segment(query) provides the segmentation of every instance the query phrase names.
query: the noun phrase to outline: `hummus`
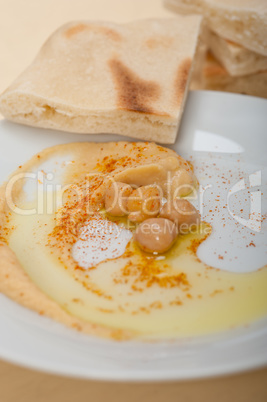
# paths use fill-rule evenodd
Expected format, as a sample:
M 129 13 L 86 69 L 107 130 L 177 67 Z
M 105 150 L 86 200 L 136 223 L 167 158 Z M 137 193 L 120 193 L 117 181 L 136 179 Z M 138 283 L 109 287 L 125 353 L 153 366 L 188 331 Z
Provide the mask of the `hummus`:
M 17 170 L 1 190 L 0 229 L 0 291 L 21 304 L 71 327 L 87 333 L 115 339 L 141 338 L 146 339 L 199 335 L 228 329 L 236 325 L 242 325 L 267 313 L 265 287 L 267 276 L 266 270 L 244 275 L 219 271 L 202 263 L 196 256 L 197 247 L 209 234 L 212 228 L 203 222 L 188 234 L 178 235 L 169 251 L 158 254 L 142 251 L 135 239 L 136 227 L 141 223 L 129 222 L 127 216 L 111 216 L 105 211 L 104 204 L 105 193 L 111 182 L 121 182 L 137 188 L 149 185 L 158 185 L 162 190 L 162 196 L 165 200 L 179 188 L 179 196 L 185 197 L 189 188 L 197 188 L 197 183 L 191 165 L 173 151 L 150 143 L 78 143 L 57 146 L 43 151 Z

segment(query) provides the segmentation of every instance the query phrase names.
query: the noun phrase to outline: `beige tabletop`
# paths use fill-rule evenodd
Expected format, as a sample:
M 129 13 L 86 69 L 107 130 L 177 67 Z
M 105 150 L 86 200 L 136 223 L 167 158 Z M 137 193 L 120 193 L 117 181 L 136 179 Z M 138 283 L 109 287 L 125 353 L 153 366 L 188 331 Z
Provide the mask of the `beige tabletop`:
M 55 402 L 81 401 L 86 400 L 94 402 L 110 401 L 123 402 L 143 401 L 150 402 L 194 401 L 217 402 L 227 401 L 244 402 L 249 401 L 262 402 L 267 400 L 267 369 L 263 369 L 252 372 L 219 378 L 184 382 L 136 384 L 88 381 L 72 379 L 36 372 L 0 361 L 0 402 L 40 402 L 44 401 Z M 124 22 L 139 18 L 167 17 L 172 15 L 161 7 L 161 0 L 47 0 L 43 1 L 33 0 L 0 0 L 1 21 L 0 28 L 0 91 L 1 93 L 11 82 L 31 61 L 41 45 L 52 31 L 62 24 L 70 20 L 91 19 L 111 20 L 117 22 Z

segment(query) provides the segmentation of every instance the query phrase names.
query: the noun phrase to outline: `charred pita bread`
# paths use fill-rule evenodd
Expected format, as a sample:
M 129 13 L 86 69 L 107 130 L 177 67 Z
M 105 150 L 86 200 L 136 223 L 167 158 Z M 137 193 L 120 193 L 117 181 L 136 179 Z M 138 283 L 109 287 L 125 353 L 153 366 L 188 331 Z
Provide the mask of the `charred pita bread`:
M 0 110 L 7 119 L 20 123 L 41 127 L 81 133 L 114 133 L 146 140 L 151 140 L 163 143 L 174 143 L 186 98 L 201 22 L 201 16 L 181 16 L 173 19 L 141 20 L 122 25 L 105 22 L 73 22 L 63 26 L 54 33 L 43 46 L 34 61 L 2 95 L 0 99 Z

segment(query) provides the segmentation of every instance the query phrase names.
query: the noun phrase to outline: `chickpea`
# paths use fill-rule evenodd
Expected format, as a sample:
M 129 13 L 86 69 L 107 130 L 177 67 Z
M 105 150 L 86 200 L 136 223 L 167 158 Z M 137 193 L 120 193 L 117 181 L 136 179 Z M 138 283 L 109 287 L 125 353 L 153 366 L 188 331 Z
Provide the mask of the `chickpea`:
M 105 208 L 108 213 L 113 216 L 123 216 L 127 214 L 127 199 L 128 197 L 132 192 L 133 191 L 131 186 L 127 184 L 119 182 L 112 182 L 108 187 L 106 190 L 104 200 L 105 204 Z
M 159 190 L 156 186 L 150 185 L 142 186 L 133 191 L 128 199 L 127 203 L 127 207 L 129 214 L 128 219 L 134 222 L 141 222 L 146 219 L 151 218 L 157 216 L 160 210 L 161 204 L 161 195 Z
M 178 232 L 177 228 L 173 222 L 167 219 L 161 218 L 154 218 L 146 220 L 138 226 L 135 235 L 135 239 L 142 250 L 146 252 L 155 253 L 163 253 L 167 251 L 173 244 L 177 236 Z
M 201 218 L 199 213 L 196 209 L 188 200 L 184 199 L 175 199 L 170 202 L 165 203 L 159 215 L 160 217 L 164 218 L 169 219 L 175 223 L 178 227 L 179 233 L 184 234 L 190 231 L 193 226 L 199 226 Z
M 186 170 L 186 169 L 181 168 L 173 172 L 169 172 L 169 174 L 166 181 L 162 183 L 163 188 L 165 196 L 171 196 L 175 198 L 178 197 L 183 197 L 191 193 L 193 190 L 195 186 L 195 180 L 193 175 L 192 172 Z
M 180 168 L 180 163 L 179 159 L 175 156 L 169 156 L 160 160 L 159 160 L 158 164 L 164 167 L 164 168 L 167 172 L 169 171 L 173 171 Z

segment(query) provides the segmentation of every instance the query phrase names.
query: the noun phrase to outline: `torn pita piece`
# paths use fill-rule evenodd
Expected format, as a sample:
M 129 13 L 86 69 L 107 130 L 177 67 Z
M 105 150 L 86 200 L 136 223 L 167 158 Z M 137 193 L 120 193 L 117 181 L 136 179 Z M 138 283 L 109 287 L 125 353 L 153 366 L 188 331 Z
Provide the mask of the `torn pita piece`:
M 45 43 L 34 61 L 0 97 L 0 111 L 6 118 L 16 122 L 33 126 L 82 133 L 112 133 L 165 143 L 174 143 L 181 118 L 189 84 L 193 62 L 197 45 L 201 22 L 201 16 L 178 16 L 173 19 L 141 20 L 122 25 L 105 22 L 72 22 L 58 29 Z
M 267 56 L 267 0 L 163 0 L 166 7 L 178 13 L 193 14 L 202 14 L 208 27 L 222 37 L 233 41 L 257 53 Z
M 209 53 L 208 53 L 203 67 L 201 72 L 200 79 L 198 74 L 198 78 L 193 80 L 191 84 L 191 89 L 197 89 L 225 91 L 228 92 L 244 94 L 258 97 L 267 98 L 267 70 L 243 76 L 234 77 L 229 75 L 225 68 Z
M 207 42 L 209 48 L 218 61 L 223 65 L 231 76 L 241 76 L 256 73 L 267 70 L 267 57 L 251 51 L 233 42 L 218 36 L 217 34 L 210 32 Z

